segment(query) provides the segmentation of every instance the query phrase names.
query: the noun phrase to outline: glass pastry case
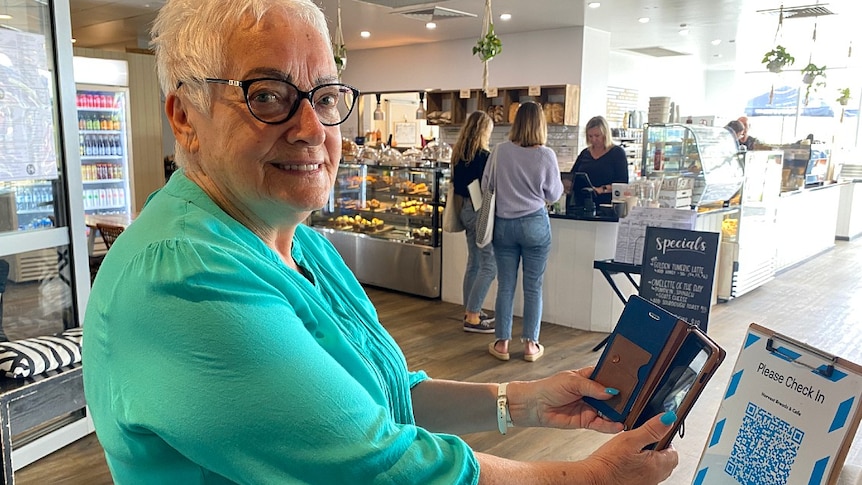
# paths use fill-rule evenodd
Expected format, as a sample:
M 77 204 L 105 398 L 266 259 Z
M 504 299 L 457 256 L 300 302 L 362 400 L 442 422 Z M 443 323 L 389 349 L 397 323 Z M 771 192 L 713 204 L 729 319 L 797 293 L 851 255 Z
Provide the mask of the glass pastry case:
M 658 124 L 646 126 L 643 138 L 644 142 L 642 175 L 650 179 L 663 179 L 661 191 L 675 190 L 679 191 L 690 190 L 691 206 L 703 210 L 716 207 L 726 206 L 742 186 L 744 178 L 738 145 L 733 135 L 726 128 L 689 124 Z M 690 194 L 676 194 L 678 198 L 683 197 L 687 198 Z
M 433 298 L 440 297 L 442 254 L 442 213 L 450 176 L 448 164 L 418 167 L 341 163 L 335 185 L 326 207 L 311 214 L 308 223 L 331 241 L 359 280 L 364 283 Z

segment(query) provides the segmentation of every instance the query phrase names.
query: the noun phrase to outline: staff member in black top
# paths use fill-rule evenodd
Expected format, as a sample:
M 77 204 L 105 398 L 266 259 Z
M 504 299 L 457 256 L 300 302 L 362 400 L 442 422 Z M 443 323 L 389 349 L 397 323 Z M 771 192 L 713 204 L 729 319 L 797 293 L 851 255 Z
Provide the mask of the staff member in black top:
M 595 204 L 610 204 L 612 199 L 612 183 L 628 183 L 629 179 L 627 158 L 624 149 L 612 143 L 609 126 L 605 118 L 601 116 L 597 116 L 590 119 L 586 126 L 587 141 L 589 146 L 580 153 L 570 173 L 573 179 L 576 172 L 583 172 L 587 174 L 596 190 Z

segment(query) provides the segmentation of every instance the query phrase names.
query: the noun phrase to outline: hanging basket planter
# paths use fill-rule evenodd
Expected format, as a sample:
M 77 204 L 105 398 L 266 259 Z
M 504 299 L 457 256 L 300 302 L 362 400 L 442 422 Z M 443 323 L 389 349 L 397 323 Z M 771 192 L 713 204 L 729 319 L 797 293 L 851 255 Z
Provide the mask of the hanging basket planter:
M 489 88 L 489 61 L 502 52 L 502 43 L 498 36 L 494 33 L 494 25 L 492 21 L 491 6 L 491 0 L 485 0 L 485 9 L 483 21 L 484 29 L 481 36 L 472 50 L 472 55 L 478 55 L 483 64 L 483 91 L 487 93 Z
M 795 64 L 795 57 L 789 54 L 784 47 L 777 44 L 775 48 L 765 53 L 762 62 L 770 72 L 779 73 L 786 67 Z
M 838 90 L 840 96 L 835 100 L 842 106 L 847 106 L 851 97 L 850 88 L 843 88 Z
M 807 106 L 812 90 L 816 92 L 819 89 L 826 86 L 825 77 L 826 79 L 826 65 L 820 67 L 810 62 L 802 71 L 803 75 L 802 81 L 806 86 L 804 105 Z

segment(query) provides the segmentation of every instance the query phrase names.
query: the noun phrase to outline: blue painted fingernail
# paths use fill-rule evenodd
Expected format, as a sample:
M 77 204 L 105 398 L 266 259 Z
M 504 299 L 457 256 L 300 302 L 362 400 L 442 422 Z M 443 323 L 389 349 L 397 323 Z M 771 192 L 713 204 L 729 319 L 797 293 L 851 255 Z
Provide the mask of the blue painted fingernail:
M 618 390 L 614 388 L 606 388 L 605 391 L 607 393 L 615 396 L 619 394 L 619 390 Z
M 677 415 L 672 411 L 667 411 L 662 415 L 660 419 L 663 424 L 667 426 L 675 422 L 677 418 Z

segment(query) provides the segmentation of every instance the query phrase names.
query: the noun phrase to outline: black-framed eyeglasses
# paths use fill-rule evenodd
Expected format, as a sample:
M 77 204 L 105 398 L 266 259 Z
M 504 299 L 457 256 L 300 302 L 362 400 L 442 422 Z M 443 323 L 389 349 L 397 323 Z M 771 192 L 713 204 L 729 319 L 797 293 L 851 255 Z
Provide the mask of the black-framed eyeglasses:
M 328 83 L 315 86 L 310 92 L 303 91 L 293 84 L 282 79 L 270 78 L 258 78 L 240 81 L 227 79 L 205 78 L 206 83 L 224 84 L 241 87 L 249 112 L 258 120 L 267 124 L 280 124 L 286 122 L 294 115 L 303 99 L 308 100 L 322 125 L 333 126 L 343 123 L 350 115 L 360 94 L 358 89 L 342 83 Z

